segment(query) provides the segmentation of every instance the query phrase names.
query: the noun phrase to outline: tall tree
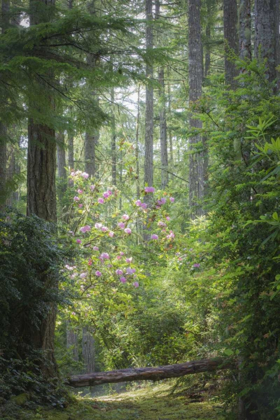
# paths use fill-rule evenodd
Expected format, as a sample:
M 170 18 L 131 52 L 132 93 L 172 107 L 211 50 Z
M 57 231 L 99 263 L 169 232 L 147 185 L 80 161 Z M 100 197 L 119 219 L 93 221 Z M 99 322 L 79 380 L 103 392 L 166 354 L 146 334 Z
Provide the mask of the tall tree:
M 276 76 L 276 39 L 275 32 L 277 17 L 277 7 L 276 0 L 255 0 L 255 56 L 260 57 L 267 60 L 267 74 L 270 81 L 275 80 Z
M 149 186 L 153 186 L 153 174 L 154 170 L 153 161 L 153 141 L 154 119 L 154 108 L 153 91 L 153 87 L 151 84 L 147 84 L 146 89 L 146 100 L 145 123 L 145 152 L 144 175 L 144 182 Z M 146 0 L 145 7 L 146 5 L 146 48 L 149 53 L 153 46 L 153 32 L 152 25 L 153 15 L 152 10 L 153 4 L 152 0 Z M 153 66 L 150 61 L 146 65 L 146 76 L 151 82 L 153 77 Z
M 29 105 L 29 113 L 34 115 L 29 117 L 28 126 L 28 152 L 27 175 L 27 215 L 34 214 L 47 221 L 56 222 L 56 188 L 55 184 L 56 162 L 56 148 L 55 131 L 51 124 L 43 122 L 45 112 L 48 115 L 53 115 L 54 109 L 54 102 L 48 84 L 44 82 L 40 81 L 36 81 L 36 96 L 32 95 Z M 44 372 L 49 376 L 56 376 L 56 365 L 54 355 L 54 336 L 56 313 L 56 308 L 54 304 L 50 304 L 48 315 L 42 319 L 37 331 L 33 331 L 33 335 L 30 339 L 32 343 L 33 348 L 45 351 L 45 356 L 48 363 L 44 364 Z M 51 21 L 54 13 L 55 0 L 30 0 L 30 24 L 35 25 L 45 22 Z M 53 74 L 49 69 L 47 76 L 49 80 L 52 80 Z M 51 287 L 55 288 L 56 284 L 48 284 L 49 289 Z M 49 279 L 46 276 L 46 285 Z
M 66 191 L 67 185 L 66 181 L 67 177 L 66 166 L 66 159 L 65 140 L 64 133 L 60 132 L 57 135 L 57 159 L 58 177 L 60 181 L 60 183 L 58 186 L 58 193 L 59 201 L 61 201 Z
M 200 14 L 201 4 L 200 0 L 189 0 L 188 22 L 189 28 L 189 99 L 191 107 L 200 99 L 202 92 L 203 70 L 201 55 L 202 44 L 201 35 L 201 31 Z M 204 197 L 205 192 L 206 170 L 204 162 L 204 154 L 199 143 L 203 142 L 201 135 L 194 133 L 189 140 L 189 201 L 192 217 L 203 215 L 203 210 L 200 202 Z M 202 128 L 202 121 L 196 117 L 193 111 L 190 118 L 190 128 L 193 132 Z M 206 145 L 202 145 L 204 150 Z
M 91 128 L 86 130 L 85 137 L 85 146 L 84 150 L 85 160 L 85 171 L 91 176 L 95 175 L 97 170 L 96 161 L 96 148 L 98 143 L 99 137 L 99 130 Z M 87 63 L 93 70 L 97 64 L 96 58 L 92 55 L 87 55 Z M 90 14 L 95 15 L 96 13 L 95 0 L 91 0 L 88 5 L 88 10 Z M 98 104 L 99 100 L 97 92 L 94 89 L 91 94 L 93 101 L 96 105 L 96 109 L 98 108 Z M 95 110 L 91 111 L 94 113 Z
M 238 21 L 237 6 L 237 0 L 224 0 L 224 27 L 225 49 L 225 78 L 226 84 L 233 88 L 234 88 L 235 84 L 235 80 L 234 79 L 237 75 L 237 71 L 234 60 L 232 54 L 238 55 L 238 40 L 237 25 Z
M 0 207 L 5 201 L 6 196 L 5 189 L 6 191 L 7 163 L 7 128 L 5 122 L 0 118 Z M 8 27 L 9 23 L 9 18 L 10 0 L 2 0 L 1 10 L 2 16 L 2 20 L 1 24 L 2 28 L 2 33 L 4 33 Z
M 158 80 L 160 85 L 159 94 L 159 127 L 160 139 L 161 161 L 161 188 L 165 189 L 168 183 L 168 159 L 167 136 L 166 113 L 165 81 L 165 74 L 164 67 L 160 66 L 158 74 Z M 160 1 L 156 0 L 156 5 L 155 15 L 156 19 L 160 19 Z M 160 45 L 160 35 L 158 30 L 157 45 Z
M 114 108 L 115 94 L 114 88 L 111 88 L 111 104 L 112 108 L 111 117 L 111 141 L 112 161 L 112 184 L 115 185 L 117 184 L 117 166 L 116 145 L 116 121 L 114 112 Z

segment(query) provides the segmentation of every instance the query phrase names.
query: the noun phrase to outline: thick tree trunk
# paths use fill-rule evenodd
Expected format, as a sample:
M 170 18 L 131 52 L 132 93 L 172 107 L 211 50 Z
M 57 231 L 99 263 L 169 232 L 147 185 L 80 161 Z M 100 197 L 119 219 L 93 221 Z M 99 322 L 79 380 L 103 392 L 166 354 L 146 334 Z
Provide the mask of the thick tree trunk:
M 225 49 L 225 78 L 226 84 L 233 88 L 234 88 L 237 82 L 233 79 L 238 75 L 234 60 L 233 55 L 238 55 L 238 46 L 237 23 L 237 4 L 236 0 L 224 0 L 224 27 Z
M 34 214 L 47 221 L 56 222 L 56 190 L 55 183 L 56 161 L 56 148 L 55 133 L 54 129 L 45 125 L 34 123 L 33 119 L 29 119 L 28 132 L 28 154 L 27 177 L 27 215 L 31 215 Z
M 94 339 L 92 334 L 87 328 L 83 328 L 82 345 L 82 352 L 84 361 L 85 369 L 85 373 L 90 373 L 95 371 L 95 352 Z
M 169 378 L 174 378 L 196 373 L 216 371 L 216 370 L 233 368 L 235 365 L 232 361 L 225 359 L 217 358 L 219 359 L 205 359 L 179 364 L 156 367 L 140 368 L 133 368 L 111 371 L 72 376 L 68 381 L 68 385 L 75 387 L 93 386 L 108 383 L 115 383 L 131 381 L 148 380 L 156 381 Z
M 267 74 L 270 81 L 275 80 L 276 76 L 276 42 L 275 31 L 277 16 L 276 4 L 276 0 L 255 0 L 255 56 L 260 57 L 267 60 Z
M 43 219 L 50 222 L 56 222 L 56 191 L 55 184 L 56 162 L 56 148 L 55 131 L 52 127 L 35 120 L 29 117 L 28 126 L 28 152 L 27 175 L 27 215 L 34 214 Z M 42 370 L 46 376 L 51 377 L 57 376 L 57 368 L 54 356 L 54 337 L 56 314 L 56 305 L 52 302 L 49 306 L 49 311 L 47 316 L 41 319 L 41 324 L 26 338 L 33 349 L 43 350 L 45 353 Z M 55 0 L 30 0 L 30 24 L 34 25 L 51 20 L 54 12 Z M 37 101 L 31 100 L 29 106 L 31 114 L 33 109 L 38 114 L 52 113 L 54 109 L 53 99 L 47 86 L 39 85 L 40 96 Z M 56 289 L 58 285 L 51 283 L 46 273 L 46 287 Z M 47 76 L 51 79 L 52 73 Z M 42 94 L 44 97 L 42 101 Z
M 189 11 L 188 15 L 189 31 L 189 90 L 190 88 L 189 99 L 191 105 L 199 100 L 202 94 L 202 87 L 203 73 L 201 55 L 202 42 L 201 37 L 200 12 L 201 4 L 200 0 L 189 0 Z M 199 216 L 204 213 L 202 208 L 201 201 L 204 197 L 205 191 L 205 183 L 206 177 L 204 159 L 204 149 L 201 153 L 196 150 L 197 143 L 204 141 L 199 133 L 191 137 L 189 141 L 189 201 L 192 217 Z M 193 112 L 190 119 L 190 128 L 194 130 L 202 128 L 202 121 L 196 118 L 194 112 Z
M 239 13 L 239 55 L 241 59 L 251 59 L 252 55 L 251 44 L 251 0 L 240 0 Z
M 145 153 L 144 176 L 144 182 L 149 186 L 153 186 L 153 120 L 154 116 L 153 95 L 153 87 L 149 85 L 146 88 L 146 93 L 145 134 Z M 146 30 L 146 46 L 147 50 L 151 50 L 153 47 L 153 32 L 151 24 L 153 19 L 152 12 L 152 0 L 146 0 L 146 17 L 147 21 Z M 146 77 L 152 81 L 153 75 L 153 66 L 149 62 L 146 66 Z
M 135 148 L 136 168 L 136 178 L 137 176 L 136 183 L 136 195 L 139 200 L 140 196 L 140 171 L 139 152 L 139 138 L 140 118 L 140 85 L 138 86 L 137 99 L 137 113 L 136 126 L 136 130 L 135 143 L 136 141 Z

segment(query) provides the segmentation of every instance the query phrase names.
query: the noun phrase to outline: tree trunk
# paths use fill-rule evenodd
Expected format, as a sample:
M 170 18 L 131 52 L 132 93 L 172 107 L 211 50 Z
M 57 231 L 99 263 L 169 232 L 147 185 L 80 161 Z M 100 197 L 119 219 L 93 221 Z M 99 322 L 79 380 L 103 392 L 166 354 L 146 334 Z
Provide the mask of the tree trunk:
M 140 83 L 138 87 L 137 98 L 137 115 L 136 126 L 136 130 L 135 143 L 136 141 L 135 148 L 136 168 L 136 178 L 137 176 L 136 183 L 136 195 L 138 200 L 140 197 L 140 171 L 139 152 L 139 138 L 140 118 Z
M 52 127 L 35 120 L 29 117 L 28 126 L 28 151 L 27 174 L 27 215 L 34 214 L 43 219 L 50 222 L 56 222 L 56 191 L 55 184 L 56 162 L 56 150 L 55 131 Z M 49 306 L 49 312 L 46 318 L 42 319 L 38 329 L 34 330 L 32 336 L 28 337 L 31 348 L 45 351 L 44 362 L 42 370 L 46 376 L 51 377 L 57 376 L 57 368 L 54 356 L 54 337 L 56 314 L 56 305 L 52 302 Z M 54 10 L 55 0 L 30 0 L 30 24 L 34 25 L 51 20 Z M 30 113 L 34 110 L 36 114 L 52 114 L 54 110 L 54 104 L 48 86 L 39 85 L 40 95 L 46 96 L 42 102 L 40 96 L 35 103 L 34 99 L 29 103 Z M 57 285 L 49 282 L 49 278 L 46 273 L 46 287 L 56 289 Z M 52 78 L 51 71 L 47 77 Z M 41 102 L 45 105 L 42 108 Z
M 164 74 L 164 70 L 162 66 L 159 71 L 159 82 L 161 86 L 160 93 L 160 134 L 161 156 L 161 187 L 164 191 L 168 183 L 168 157 L 167 138 L 166 115 L 165 91 Z
M 91 128 L 89 132 L 88 130 L 85 135 L 85 151 L 84 149 L 85 157 L 85 171 L 91 176 L 95 176 L 97 171 L 96 158 L 96 149 L 98 144 L 99 136 L 99 130 Z M 89 12 L 93 15 L 96 13 L 95 6 L 95 0 L 91 0 L 87 7 Z M 94 68 L 96 65 L 96 61 L 93 57 L 88 55 L 87 60 L 88 65 Z M 92 95 L 93 100 L 98 106 L 99 98 L 97 93 L 93 90 Z
M 66 329 L 66 345 L 68 349 L 71 348 L 74 361 L 78 362 L 79 360 L 78 338 L 78 336 L 74 329 L 72 328 L 70 322 L 67 322 Z
M 70 168 L 70 170 L 74 170 L 74 137 L 72 133 L 68 133 L 68 165 Z
M 201 38 L 200 12 L 201 4 L 200 0 L 189 0 L 189 11 L 188 15 L 189 31 L 189 87 L 190 91 L 189 95 L 190 105 L 192 105 L 199 100 L 202 94 L 202 85 L 203 75 L 201 55 L 201 47 L 202 43 Z M 197 151 L 197 144 L 203 141 L 201 135 L 197 134 L 192 136 L 189 141 L 189 202 L 192 217 L 201 216 L 203 212 L 201 201 L 204 197 L 205 189 L 205 183 L 206 177 L 204 159 L 204 151 Z M 192 112 L 190 120 L 190 128 L 194 130 L 202 128 L 202 121 L 196 118 L 194 112 Z
M 198 360 L 181 364 L 177 364 L 157 367 L 139 368 L 133 368 L 104 372 L 93 373 L 89 374 L 72 376 L 67 382 L 71 387 L 78 387 L 93 386 L 108 383 L 115 383 L 132 381 L 145 380 L 159 381 L 163 379 L 180 377 L 191 374 L 214 371 L 222 369 L 227 369 L 234 368 L 235 364 L 230 360 L 218 358 L 219 359 L 206 359 Z
M 237 82 L 233 79 L 238 75 L 234 60 L 234 55 L 238 56 L 238 46 L 237 23 L 237 4 L 236 0 L 224 0 L 224 27 L 225 49 L 225 79 L 226 85 L 230 85 L 230 88 L 234 88 Z
M 115 96 L 114 93 L 114 88 L 112 88 L 111 91 L 111 101 L 112 105 L 111 119 L 112 117 L 111 124 L 111 141 L 112 161 L 112 184 L 116 186 L 117 184 L 117 166 L 116 145 L 116 123 L 114 111 L 113 107 L 114 107 Z
M 95 371 L 95 354 L 94 339 L 92 334 L 87 328 L 83 328 L 82 345 L 82 350 L 85 368 L 85 373 L 90 373 Z
M 67 189 L 67 183 L 66 160 L 65 141 L 64 134 L 62 133 L 58 133 L 57 138 L 57 156 L 58 176 L 59 180 L 58 189 L 58 194 L 59 202 L 61 203 Z
M 210 49 L 211 33 L 211 26 L 210 22 L 211 12 L 211 1 L 209 0 L 207 0 L 207 5 L 206 3 L 207 9 L 208 21 L 207 21 L 205 33 L 206 37 L 206 41 L 205 50 L 206 50 L 205 55 L 205 67 L 204 78 L 205 78 L 210 75 L 211 55 Z
M 270 81 L 275 80 L 276 76 L 276 42 L 275 31 L 277 16 L 276 4 L 276 0 L 255 0 L 255 56 L 267 60 L 267 74 Z
M 252 55 L 251 46 L 251 0 L 240 0 L 239 13 L 239 55 L 241 59 L 251 59 Z
M 6 142 L 7 136 L 7 129 L 4 123 L 1 120 L 0 125 L 0 208 L 5 204 L 6 196 L 6 184 L 7 158 L 7 146 Z
M 3 120 L 0 120 L 0 209 L 5 204 L 6 196 L 7 160 L 7 128 Z M 2 0 L 1 11 L 2 16 L 1 25 L 1 32 L 4 33 L 7 29 L 9 25 L 9 20 L 10 0 Z
M 144 176 L 144 183 L 149 186 L 153 186 L 153 120 L 154 116 L 153 97 L 153 86 L 147 85 L 146 89 L 146 93 L 145 134 L 145 153 Z M 146 27 L 146 46 L 147 50 L 151 50 L 153 47 L 153 32 L 151 24 L 153 19 L 152 12 L 152 0 L 146 0 L 146 18 L 147 22 Z M 146 77 L 152 81 L 153 75 L 153 66 L 151 63 L 147 63 L 146 68 Z

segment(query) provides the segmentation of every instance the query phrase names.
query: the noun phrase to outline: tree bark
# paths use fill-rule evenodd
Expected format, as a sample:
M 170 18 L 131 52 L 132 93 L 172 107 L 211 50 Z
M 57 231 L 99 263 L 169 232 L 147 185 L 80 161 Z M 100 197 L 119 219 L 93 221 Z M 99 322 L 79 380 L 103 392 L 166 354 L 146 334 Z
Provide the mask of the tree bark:
M 67 180 L 66 164 L 66 160 L 65 141 L 64 134 L 62 133 L 58 133 L 57 138 L 57 162 L 59 183 L 58 186 L 58 193 L 59 203 L 62 200 L 67 189 L 67 185 L 66 178 Z
M 241 59 L 251 59 L 252 55 L 251 44 L 251 0 L 240 0 L 239 13 L 239 55 Z
M 276 0 L 255 0 L 255 56 L 267 60 L 267 71 L 268 79 L 271 81 L 275 80 L 276 76 L 276 42 L 275 31 L 277 16 L 276 4 Z
M 233 54 L 237 56 L 238 54 L 238 46 L 237 23 L 238 23 L 237 16 L 237 4 L 236 0 L 224 0 L 224 27 L 225 49 L 225 80 L 226 84 L 230 86 L 230 88 L 234 88 L 237 82 L 233 79 L 238 75 L 234 60 Z
M 95 371 L 95 352 L 94 339 L 92 334 L 87 328 L 83 328 L 82 345 L 82 350 L 85 368 L 85 373 L 90 373 Z
M 117 166 L 116 145 L 116 121 L 113 106 L 114 108 L 115 95 L 114 88 L 112 88 L 111 91 L 111 103 L 112 109 L 111 116 L 112 120 L 111 121 L 111 141 L 112 161 L 112 184 L 116 186 L 117 184 Z
M 28 123 L 28 152 L 27 175 L 27 216 L 34 214 L 43 219 L 50 222 L 56 222 L 56 189 L 55 184 L 56 162 L 56 149 L 55 130 L 50 125 L 44 124 L 30 116 Z M 41 324 L 33 332 L 32 336 L 28 337 L 31 348 L 45 351 L 45 360 L 42 366 L 43 373 L 48 377 L 52 377 L 57 376 L 57 368 L 54 356 L 54 337 L 56 314 L 56 305 L 50 302 L 48 315 L 41 320 Z M 30 0 L 30 24 L 33 25 L 51 21 L 54 12 L 55 0 Z M 32 99 L 29 104 L 30 114 L 34 110 L 36 114 L 43 114 L 47 113 L 52 114 L 54 110 L 54 102 L 48 86 L 38 85 L 41 96 L 37 99 Z M 46 273 L 46 287 L 56 289 L 57 285 L 53 283 L 50 284 L 48 275 Z M 47 77 L 52 78 L 51 70 Z
M 206 6 L 207 8 L 208 21 L 207 21 L 205 33 L 206 37 L 206 42 L 205 51 L 206 49 L 205 56 L 205 63 L 204 78 L 205 78 L 210 75 L 211 55 L 210 49 L 211 33 L 211 26 L 210 22 L 211 12 L 211 0 L 207 0 Z
M 189 87 L 190 91 L 189 96 L 190 104 L 192 105 L 199 100 L 202 94 L 202 87 L 203 73 L 201 55 L 202 42 L 201 37 L 200 12 L 201 4 L 200 0 L 189 0 L 189 11 L 188 15 L 189 31 Z M 205 185 L 206 177 L 204 159 L 204 145 L 202 145 L 202 151 L 197 151 L 197 144 L 204 141 L 201 136 L 202 135 L 198 134 L 192 136 L 189 140 L 189 202 L 192 217 L 201 216 L 204 212 L 200 201 L 204 198 L 205 190 Z M 192 112 L 190 120 L 190 128 L 194 130 L 202 128 L 202 121 L 195 117 L 195 112 Z
M 78 335 L 74 329 L 71 326 L 70 322 L 67 322 L 66 327 L 66 345 L 68 349 L 71 348 L 74 361 L 78 362 L 79 358 L 78 339 Z
M 167 137 L 166 114 L 165 91 L 164 73 L 164 69 L 162 66 L 159 71 L 159 82 L 161 86 L 160 91 L 160 134 L 161 156 L 161 187 L 164 191 L 168 183 L 168 158 Z
M 163 379 L 180 377 L 191 374 L 214 371 L 222 369 L 227 369 L 234 368 L 235 364 L 231 360 L 219 358 L 215 359 L 206 359 L 198 360 L 181 364 L 167 365 L 166 366 L 142 368 L 133 368 L 104 372 L 93 373 L 89 374 L 72 376 L 67 382 L 67 384 L 73 387 L 78 387 L 93 386 L 108 383 L 115 383 L 132 381 L 145 380 L 159 381 Z
M 153 87 L 150 85 L 146 85 L 146 101 L 145 124 L 145 153 L 144 176 L 144 183 L 149 186 L 153 186 L 153 121 L 154 117 L 153 94 Z M 151 50 L 153 47 L 153 32 L 151 24 L 153 19 L 152 10 L 152 0 L 146 0 L 146 18 L 147 22 L 146 27 L 146 46 L 147 50 Z M 151 63 L 147 63 L 146 68 L 146 77 L 152 81 L 153 75 L 153 66 Z
M 0 120 L 0 208 L 5 204 L 6 196 L 6 189 L 7 167 L 7 128 L 3 120 Z M 9 25 L 9 20 L 10 0 L 2 0 L 1 11 L 2 16 L 1 25 L 1 33 L 5 33 Z

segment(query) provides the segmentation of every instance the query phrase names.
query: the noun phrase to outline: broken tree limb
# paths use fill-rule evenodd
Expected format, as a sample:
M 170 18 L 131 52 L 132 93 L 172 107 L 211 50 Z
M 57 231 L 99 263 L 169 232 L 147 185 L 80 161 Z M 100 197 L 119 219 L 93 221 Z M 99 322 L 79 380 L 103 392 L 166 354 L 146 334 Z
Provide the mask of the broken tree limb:
M 215 371 L 221 369 L 226 369 L 233 368 L 236 364 L 230 359 L 216 358 L 214 359 L 204 359 L 178 364 L 155 367 L 141 368 L 132 368 L 103 372 L 99 372 L 88 374 L 76 375 L 69 378 L 67 384 L 73 387 L 78 387 L 93 386 L 108 383 L 112 383 L 132 381 L 147 380 L 157 381 L 159 380 L 184 376 L 190 374 Z

